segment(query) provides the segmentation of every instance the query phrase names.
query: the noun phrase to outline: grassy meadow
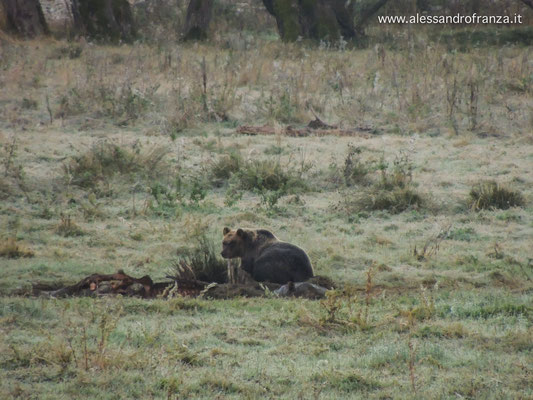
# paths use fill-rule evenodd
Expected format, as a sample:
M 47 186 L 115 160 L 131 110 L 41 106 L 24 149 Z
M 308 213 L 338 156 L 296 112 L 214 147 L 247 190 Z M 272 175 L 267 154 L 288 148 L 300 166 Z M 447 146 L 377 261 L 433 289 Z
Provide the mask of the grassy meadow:
M 522 399 L 533 398 L 533 55 L 529 46 L 469 46 L 461 52 L 430 40 L 426 34 L 399 31 L 396 45 L 372 45 L 364 49 L 282 43 L 269 35 L 230 37 L 212 44 L 142 44 L 112 46 L 48 39 L 22 41 L 0 36 L 0 398 L 56 399 L 197 398 L 375 399 L 451 398 Z M 149 275 L 156 281 L 164 280 L 182 254 L 206 237 L 219 254 L 223 227 L 262 227 L 307 250 L 316 274 L 330 277 L 340 286 L 323 301 L 266 297 L 223 300 L 184 298 L 148 300 L 128 298 L 38 298 L 30 296 L 32 283 L 74 283 L 91 273 L 112 273 L 120 269 L 133 276 Z M 359 136 L 246 136 L 236 133 L 239 125 L 304 126 L 317 114 L 328 123 L 363 133 Z

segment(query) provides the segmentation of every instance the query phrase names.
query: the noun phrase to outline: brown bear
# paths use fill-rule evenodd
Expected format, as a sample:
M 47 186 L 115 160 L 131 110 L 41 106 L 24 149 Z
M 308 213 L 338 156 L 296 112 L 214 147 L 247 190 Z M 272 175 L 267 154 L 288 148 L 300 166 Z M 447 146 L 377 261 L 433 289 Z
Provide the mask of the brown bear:
M 241 268 L 247 272 L 258 282 L 264 281 L 282 284 L 290 282 L 302 282 L 313 277 L 313 270 L 308 256 L 302 249 L 292 244 L 280 241 L 269 231 L 264 229 L 252 230 L 238 229 L 233 231 L 226 227 L 223 231 L 223 249 L 221 254 L 225 259 L 236 258 L 241 258 Z

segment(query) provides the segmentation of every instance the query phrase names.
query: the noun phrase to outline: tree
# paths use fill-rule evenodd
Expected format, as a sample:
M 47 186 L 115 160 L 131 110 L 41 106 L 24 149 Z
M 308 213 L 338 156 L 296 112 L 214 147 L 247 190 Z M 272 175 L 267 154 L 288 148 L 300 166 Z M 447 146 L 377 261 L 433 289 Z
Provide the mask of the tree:
M 389 1 L 387 0 L 365 0 L 356 2 L 343 0 L 262 0 L 269 13 L 275 17 L 281 38 L 285 41 L 295 41 L 300 37 L 309 39 L 337 41 L 342 37 L 349 40 L 364 36 L 364 27 L 375 13 Z
M 70 21 L 67 25 L 71 25 L 74 33 L 98 39 L 116 41 L 130 41 L 135 35 L 133 16 L 128 0 L 64 0 L 67 7 L 70 11 Z M 30 37 L 50 33 L 40 0 L 0 0 L 6 17 L 8 30 L 25 37 Z
M 41 6 L 38 0 L 2 0 L 3 9 L 6 15 L 7 25 L 7 29 L 22 36 L 29 37 L 33 37 L 39 35 L 48 33 L 48 29 L 42 10 Z
M 75 30 L 80 34 L 99 39 L 115 41 L 131 41 L 135 35 L 135 31 L 132 12 L 128 0 L 71 0 Z
M 207 37 L 207 32 L 212 15 L 212 11 L 214 0 L 190 0 L 187 10 L 184 33 L 184 40 L 205 40 Z
M 533 9 L 533 0 L 522 0 L 523 3 L 527 5 L 531 8 Z
M 299 37 L 311 39 L 337 41 L 342 37 L 349 40 L 363 36 L 365 25 L 376 12 L 389 1 L 387 0 L 262 0 L 265 7 L 269 13 L 275 17 L 279 34 L 284 41 L 296 41 Z M 190 0 L 188 7 L 184 32 L 184 39 L 202 40 L 207 38 L 207 32 L 212 14 L 213 0 Z

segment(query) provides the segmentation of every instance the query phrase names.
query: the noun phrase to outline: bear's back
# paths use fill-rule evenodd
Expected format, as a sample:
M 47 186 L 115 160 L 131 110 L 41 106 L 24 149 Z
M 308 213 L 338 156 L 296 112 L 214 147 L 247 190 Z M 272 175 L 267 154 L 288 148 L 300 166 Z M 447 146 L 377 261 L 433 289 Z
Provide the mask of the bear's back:
M 309 258 L 304 250 L 295 245 L 286 242 L 274 241 L 263 247 L 254 262 L 253 275 L 254 279 L 261 281 L 268 281 L 283 284 L 290 281 L 297 282 L 305 281 L 313 276 L 313 269 Z
M 265 229 L 259 229 L 255 231 L 257 236 L 260 237 L 267 239 L 277 239 L 273 233 Z

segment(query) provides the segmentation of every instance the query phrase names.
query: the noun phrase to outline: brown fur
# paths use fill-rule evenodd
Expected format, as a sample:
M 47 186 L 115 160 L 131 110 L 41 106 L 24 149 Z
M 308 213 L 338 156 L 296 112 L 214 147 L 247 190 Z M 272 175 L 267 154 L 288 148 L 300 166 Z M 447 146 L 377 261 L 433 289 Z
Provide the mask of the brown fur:
M 223 254 L 222 254 L 225 258 L 237 258 L 250 257 L 255 259 L 261 252 L 264 248 L 275 242 L 279 241 L 273 234 L 265 230 L 246 230 L 242 229 L 232 230 L 226 227 L 223 231 L 224 236 L 223 243 L 223 253 L 226 251 L 227 257 Z
M 255 280 L 273 282 L 282 284 L 292 281 L 304 281 L 313 276 L 312 267 L 308 257 L 303 250 L 291 244 L 280 241 L 269 231 L 262 229 L 253 230 L 241 229 L 232 230 L 224 227 L 223 233 L 224 237 L 222 242 L 223 248 L 221 255 L 225 258 L 241 258 L 241 268 L 252 275 Z

